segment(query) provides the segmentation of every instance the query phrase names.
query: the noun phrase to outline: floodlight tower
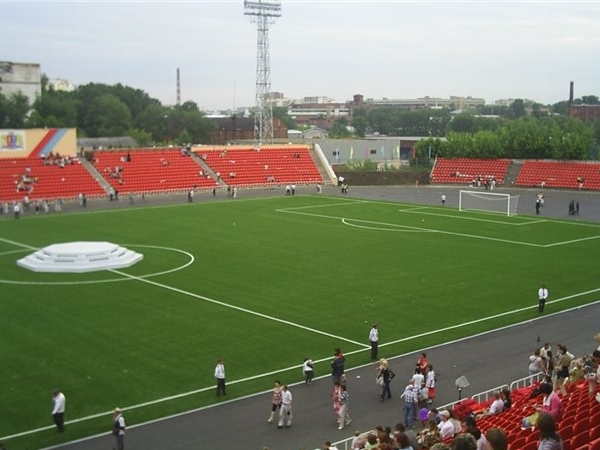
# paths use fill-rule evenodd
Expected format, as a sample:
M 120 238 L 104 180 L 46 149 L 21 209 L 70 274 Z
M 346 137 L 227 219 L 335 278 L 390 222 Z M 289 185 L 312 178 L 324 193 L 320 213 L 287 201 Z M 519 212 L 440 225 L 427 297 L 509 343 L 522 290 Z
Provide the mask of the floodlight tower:
M 244 0 L 245 15 L 249 16 L 252 22 L 257 25 L 257 62 L 256 73 L 255 112 L 254 135 L 255 144 L 259 146 L 265 142 L 271 142 L 273 138 L 273 126 L 272 107 L 267 97 L 271 87 L 269 48 L 269 42 L 268 33 L 270 24 L 274 23 L 275 19 L 281 16 L 281 6 L 280 1 Z

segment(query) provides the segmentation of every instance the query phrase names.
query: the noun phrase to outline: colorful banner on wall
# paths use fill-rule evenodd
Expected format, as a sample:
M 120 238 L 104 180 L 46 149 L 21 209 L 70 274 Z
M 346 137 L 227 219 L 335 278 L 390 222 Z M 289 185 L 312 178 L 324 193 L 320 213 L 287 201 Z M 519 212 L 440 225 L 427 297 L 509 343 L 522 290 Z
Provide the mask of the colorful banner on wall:
M 0 150 L 6 150 L 23 151 L 26 147 L 26 137 L 25 130 L 0 130 Z

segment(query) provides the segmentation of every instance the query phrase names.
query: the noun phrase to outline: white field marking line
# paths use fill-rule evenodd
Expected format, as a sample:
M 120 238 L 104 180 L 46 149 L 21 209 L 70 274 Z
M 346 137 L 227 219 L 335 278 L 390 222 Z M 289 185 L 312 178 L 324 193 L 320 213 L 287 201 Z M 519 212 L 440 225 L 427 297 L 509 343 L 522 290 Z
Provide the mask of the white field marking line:
M 565 310 L 540 316 L 520 322 L 506 325 L 502 327 L 455 339 L 451 341 L 441 343 L 428 348 L 439 348 L 495 332 L 512 328 L 528 323 L 590 306 L 598 302 L 578 306 Z M 208 405 L 191 410 L 133 425 L 128 428 L 137 428 L 161 421 L 168 420 L 236 401 L 261 395 L 271 392 L 271 388 L 260 392 L 233 399 L 214 405 Z M 204 388 L 128 407 L 122 407 L 124 411 L 136 409 L 146 405 L 150 405 L 206 391 L 215 388 L 211 387 Z M 453 328 L 459 328 L 465 324 L 460 324 L 453 326 L 408 338 L 379 345 L 383 347 L 396 343 L 416 338 L 420 336 L 429 335 Z M 4 440 L 37 432 L 54 429 L 53 425 L 0 438 Z M 111 415 L 112 411 L 105 412 L 69 421 L 65 425 L 76 423 L 95 418 Z M 557 303 L 586 294 L 600 291 L 600 288 L 550 301 L 547 304 Z M 280 371 L 273 371 L 248 378 L 228 382 L 228 384 L 235 384 L 250 380 L 280 373 Z M 69 442 L 70 444 L 82 442 L 102 436 L 106 436 L 106 432 Z M 393 360 L 421 351 L 417 349 L 388 359 Z M 534 305 L 527 308 L 522 308 L 505 314 L 509 314 L 527 309 L 535 309 L 538 305 Z M 368 363 L 348 370 L 348 372 L 373 365 Z M 62 447 L 65 443 L 45 448 L 40 450 L 50 450 Z M 344 353 L 348 355 L 358 353 L 366 350 L 366 349 Z M 330 374 L 317 377 L 316 380 L 330 377 Z M 314 362 L 330 361 L 329 357 Z M 295 369 L 299 366 L 294 366 L 284 370 Z M 302 380 L 292 385 L 303 384 Z M 491 319 L 500 315 L 490 316 Z
M 293 212 L 296 210 L 308 209 L 317 208 L 324 208 L 334 206 L 343 206 L 358 205 L 366 203 L 373 203 L 366 200 L 355 200 L 357 201 L 352 201 L 337 203 L 332 203 L 320 205 L 309 205 L 296 207 L 286 208 L 279 208 L 274 211 L 281 212 Z
M 0 241 L 4 242 L 23 249 L 30 250 L 39 250 L 39 248 L 31 246 L 18 242 L 3 238 L 0 237 Z
M 349 220 L 377 225 L 383 225 L 393 227 L 399 227 L 426 232 L 438 233 L 475 239 L 488 240 L 492 241 L 541 248 L 546 248 L 555 246 L 564 245 L 589 240 L 598 239 L 600 236 L 595 236 L 548 244 L 538 244 L 527 242 L 510 240 L 490 237 L 473 235 L 464 233 L 451 232 L 427 228 L 407 226 L 403 225 L 357 219 L 350 219 L 343 217 L 309 213 L 295 210 L 301 208 L 291 208 L 287 209 L 277 209 L 276 212 L 279 212 L 340 220 L 344 223 L 344 220 Z M 428 213 L 416 212 L 419 214 L 439 215 L 434 213 Z M 547 220 L 541 220 L 534 223 L 551 222 Z M 441 216 L 454 218 L 458 216 L 441 215 Z M 394 231 L 386 228 L 381 231 Z M 484 221 L 483 219 L 473 219 Z M 347 226 L 352 224 L 345 223 Z M 372 203 L 364 201 L 363 203 Z M 311 208 L 310 206 L 302 208 Z M 400 213 L 404 210 L 398 210 Z M 502 224 L 505 222 L 497 222 Z M 375 227 L 370 229 L 376 229 Z
M 312 328 L 289 321 L 275 317 L 245 308 L 233 305 L 227 303 L 171 286 L 125 273 L 114 269 L 109 269 L 110 272 L 116 273 L 129 278 L 153 285 L 157 287 L 178 293 L 200 300 L 206 301 L 223 307 L 233 309 L 248 314 L 284 324 L 329 337 L 341 340 L 361 347 L 370 348 L 368 345 L 348 339 L 329 333 Z
M 543 247 L 546 248 L 563 245 L 566 245 L 574 243 L 586 241 L 600 238 L 600 236 L 591 236 L 593 237 L 581 238 L 567 241 L 557 242 L 549 244 L 544 245 Z
M 514 226 L 521 226 L 545 222 L 545 220 L 537 220 L 529 222 L 518 223 L 514 223 L 505 221 L 486 219 L 474 217 L 467 217 L 458 215 L 440 214 L 442 213 L 423 212 L 412 209 L 399 209 L 398 212 L 405 213 L 415 213 L 419 214 L 432 216 L 443 217 L 452 219 L 465 220 L 470 220 L 474 221 L 491 223 L 503 225 Z
M 22 253 L 26 251 L 30 251 L 27 249 L 18 249 L 20 250 L 15 250 L 3 252 L 0 253 L 0 257 L 5 256 L 11 255 L 13 254 Z M 1 241 L 1 237 L 0 239 Z
M 430 232 L 422 229 L 413 229 L 407 226 L 395 224 L 389 224 L 379 223 L 382 225 L 389 225 L 389 228 L 385 228 L 373 226 L 364 226 L 352 223 L 352 221 L 359 221 L 361 220 L 343 218 L 342 223 L 348 226 L 364 229 L 380 231 L 405 232 Z
M 43 282 L 29 281 L 21 281 L 0 279 L 0 284 L 27 285 L 39 285 L 43 286 L 48 285 L 83 285 L 107 283 L 128 281 L 132 281 L 132 279 L 127 277 L 120 277 L 122 278 L 93 280 L 73 281 L 47 281 Z M 161 250 L 166 250 L 181 253 L 189 257 L 189 261 L 177 267 L 159 272 L 152 273 L 138 276 L 141 278 L 147 278 L 159 276 L 182 270 L 194 263 L 195 257 L 189 252 L 179 249 L 168 247 L 148 245 L 124 244 L 125 246 L 132 247 L 136 247 L 151 248 Z M 5 254 L 16 253 L 28 250 L 39 250 L 36 248 L 29 248 L 29 246 L 15 242 L 10 242 L 15 245 L 25 247 L 23 250 L 17 250 L 5 253 Z M 0 253 L 0 257 L 5 255 Z
M 381 345 L 379 346 L 392 345 L 398 343 L 447 331 L 484 322 L 488 320 L 494 319 L 526 311 L 532 309 L 538 309 L 538 304 L 529 306 L 493 315 L 478 319 L 473 320 L 459 324 L 411 336 L 410 338 L 404 338 Z M 600 288 L 590 290 L 547 302 L 548 304 L 552 304 L 562 302 L 574 298 L 598 292 L 600 292 Z
M 474 239 L 478 239 L 527 246 L 539 248 L 544 248 L 546 245 L 526 242 L 509 240 L 497 238 L 473 235 L 463 233 L 451 232 L 420 227 L 413 227 L 395 224 L 389 224 L 381 222 L 372 221 L 357 219 L 350 219 L 356 222 L 370 223 L 375 225 L 402 226 L 411 229 L 426 232 L 445 234 L 447 235 L 464 237 Z M 336 216 L 332 216 L 288 210 L 275 210 L 278 212 L 324 218 L 340 220 L 341 221 L 347 218 Z
M 249 314 L 295 327 L 311 332 L 340 340 L 356 345 L 365 349 L 370 348 L 368 345 L 298 324 L 264 314 L 249 310 L 245 308 L 234 306 L 226 303 L 170 286 L 139 277 L 127 274 L 118 270 L 110 269 L 106 271 L 115 273 L 127 278 L 143 282 L 165 289 L 169 290 L 201 300 L 207 301 L 222 306 L 240 311 Z M 215 387 L 211 386 L 150 401 L 123 408 L 122 410 L 130 410 L 144 407 L 192 395 L 214 389 Z M 228 384 L 235 384 L 244 382 L 270 375 L 297 368 L 297 366 L 293 366 L 288 368 L 275 370 L 269 373 L 264 373 L 254 376 L 228 382 Z M 40 428 L 2 437 L 0 438 L 5 440 L 55 428 L 53 425 Z M 112 411 L 94 414 L 66 422 L 66 424 L 71 424 L 85 421 L 108 415 L 112 413 Z M 315 361 L 318 362 L 328 361 L 331 358 Z

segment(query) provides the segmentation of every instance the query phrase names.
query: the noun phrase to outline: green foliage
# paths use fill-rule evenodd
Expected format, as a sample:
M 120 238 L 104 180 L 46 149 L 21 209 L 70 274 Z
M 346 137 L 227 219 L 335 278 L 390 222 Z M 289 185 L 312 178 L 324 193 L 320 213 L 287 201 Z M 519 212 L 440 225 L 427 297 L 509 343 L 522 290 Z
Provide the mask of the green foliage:
M 335 122 L 329 130 L 329 137 L 333 139 L 347 138 L 352 135 L 348 129 L 348 123 L 345 118 L 341 118 L 341 119 Z
M 25 126 L 27 114 L 30 108 L 28 98 L 23 94 L 19 92 L 11 95 L 7 98 L 0 94 L 0 128 L 22 128 Z
M 288 129 L 297 129 L 297 125 L 293 119 L 288 113 L 288 109 L 285 107 L 272 107 L 272 113 L 274 118 L 278 118 L 280 120 L 285 124 Z

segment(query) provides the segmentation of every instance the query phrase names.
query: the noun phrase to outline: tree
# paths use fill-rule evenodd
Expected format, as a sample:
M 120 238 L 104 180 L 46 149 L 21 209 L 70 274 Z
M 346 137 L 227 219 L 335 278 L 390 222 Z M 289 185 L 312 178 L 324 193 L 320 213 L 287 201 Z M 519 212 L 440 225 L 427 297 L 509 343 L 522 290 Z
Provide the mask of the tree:
M 28 126 L 37 127 L 77 127 L 77 100 L 71 93 L 51 90 L 42 90 L 42 94 L 37 98 L 33 105 L 33 109 L 37 113 L 35 117 L 31 117 L 28 121 Z
M 0 125 L 4 128 L 24 128 L 26 122 L 27 114 L 30 109 L 28 97 L 20 92 L 12 94 L 7 98 L 0 95 Z
M 132 126 L 131 114 L 128 108 L 118 97 L 113 94 L 102 94 L 92 100 L 87 110 L 84 118 L 85 130 L 86 135 L 91 137 L 114 136 L 123 136 L 128 129 Z
M 288 129 L 296 129 L 297 125 L 293 119 L 288 113 L 288 109 L 285 107 L 272 107 L 272 114 L 274 118 L 278 118 Z
M 515 99 L 512 103 L 508 108 L 506 112 L 506 116 L 511 119 L 518 119 L 526 116 L 526 113 L 524 101 L 521 99 Z
M 342 118 L 335 122 L 329 130 L 329 138 L 346 138 L 352 136 L 348 129 L 348 124 L 346 118 Z

